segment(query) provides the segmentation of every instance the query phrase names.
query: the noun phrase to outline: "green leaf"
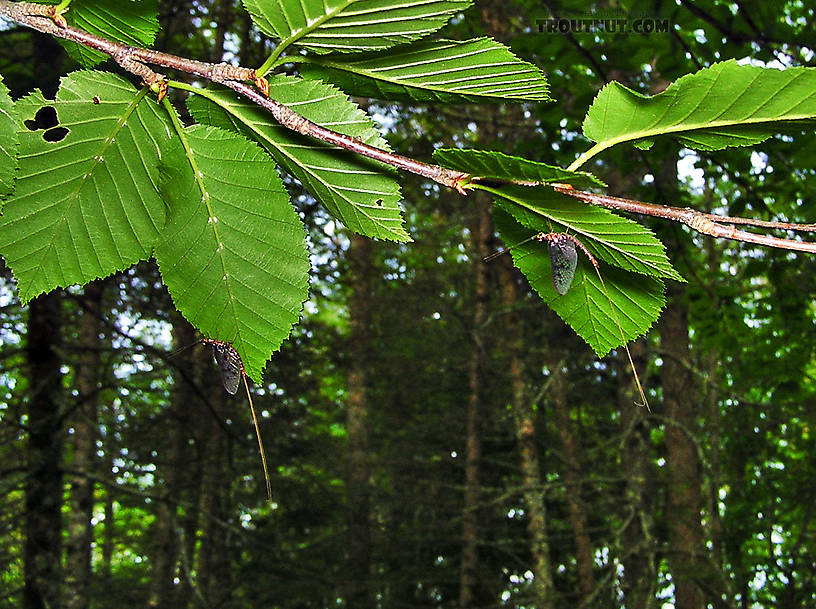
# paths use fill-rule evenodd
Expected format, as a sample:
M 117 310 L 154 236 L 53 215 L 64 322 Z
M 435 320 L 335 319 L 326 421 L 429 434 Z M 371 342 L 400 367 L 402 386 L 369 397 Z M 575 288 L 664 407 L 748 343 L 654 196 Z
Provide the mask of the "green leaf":
M 80 71 L 63 78 L 55 101 L 45 100 L 39 90 L 17 102 L 17 111 L 21 121 L 19 155 L 20 165 L 15 193 L 7 202 L 0 218 L 0 250 L 17 278 L 21 301 L 25 301 L 56 287 L 91 281 L 149 257 L 158 232 L 165 222 L 165 205 L 157 191 L 159 149 L 173 138 L 171 125 L 165 113 L 146 94 L 146 88 L 137 93 L 127 80 L 109 73 Z
M 603 279 L 601 283 L 594 268 L 583 254 L 579 252 L 579 262 L 571 288 L 566 294 L 560 295 L 555 291 L 547 245 L 535 240 L 523 242 L 533 236 L 537 231 L 527 229 L 515 222 L 509 214 L 496 210 L 494 215 L 499 234 L 506 243 L 518 244 L 510 250 L 514 265 L 519 268 L 542 299 L 580 336 L 587 342 L 600 358 L 612 349 L 638 337 L 646 332 L 658 318 L 665 303 L 663 282 L 656 278 L 636 275 L 611 266 L 601 264 L 599 271 Z
M 399 203 L 401 197 L 399 184 L 391 167 L 293 132 L 279 125 L 267 112 L 226 89 L 215 87 L 201 91 L 187 101 L 190 112 L 200 122 L 239 131 L 258 142 L 271 153 L 281 166 L 300 181 L 306 189 L 348 228 L 366 236 L 399 241 L 411 241 L 410 235 L 405 231 Z M 307 119 L 381 149 L 389 149 L 369 117 L 337 89 L 316 81 L 308 81 L 288 76 L 275 76 L 269 80 L 271 98 L 289 106 Z
M 333 55 L 313 58 L 314 65 L 306 64 L 301 69 L 303 76 L 332 82 L 351 95 L 389 100 L 438 103 L 494 103 L 512 101 L 550 101 L 546 79 L 536 66 L 520 60 L 505 46 L 489 38 L 481 38 L 463 42 L 446 40 L 413 44 L 387 53 L 373 53 L 362 56 Z
M 560 194 L 547 187 L 531 187 L 510 186 L 499 189 L 485 189 L 508 202 L 497 202 L 501 207 L 525 227 L 536 232 L 566 231 L 581 239 L 582 243 L 598 258 L 627 271 L 633 271 L 644 275 L 669 278 L 683 282 L 683 278 L 672 266 L 666 254 L 664 245 L 647 228 L 636 222 L 616 215 L 608 210 L 585 204 Z
M 151 46 L 159 29 L 158 14 L 158 0 L 142 0 L 127 2 L 116 0 L 72 0 L 69 10 L 64 14 L 66 21 L 72 26 L 102 37 L 132 46 L 143 47 Z M 60 39 L 61 43 L 72 58 L 85 68 L 91 68 L 108 59 L 108 55 L 71 41 Z M 52 5 L 55 2 L 38 2 Z
M 437 149 L 433 154 L 434 159 L 443 166 L 470 174 L 474 177 L 502 180 L 568 184 L 581 189 L 597 186 L 603 187 L 607 185 L 591 174 L 584 172 L 576 172 L 494 151 L 448 148 L 446 149 Z
M 13 191 L 16 172 L 18 165 L 18 149 L 19 140 L 17 130 L 19 125 L 14 104 L 9 95 L 9 90 L 5 85 L 0 74 L 0 197 L 6 196 Z
M 816 119 L 816 68 L 792 68 L 780 70 L 741 65 L 730 59 L 681 78 L 655 96 L 645 96 L 616 82 L 609 83 L 600 91 L 585 117 L 583 129 L 585 135 L 605 148 L 624 142 L 636 142 L 640 148 L 649 148 L 652 138 L 663 135 L 672 136 L 686 147 L 703 150 L 716 150 L 731 146 L 751 146 L 770 137 L 788 125 Z
M 231 343 L 242 358 L 247 375 L 258 383 L 262 383 L 262 371 L 267 360 L 288 336 L 308 296 L 309 263 L 305 232 L 272 161 L 260 148 L 238 135 L 212 127 L 195 125 L 184 129 L 185 151 L 172 147 L 162 161 L 162 193 L 170 207 L 168 222 L 155 249 L 155 256 L 164 280 L 179 311 L 208 337 Z
M 441 28 L 455 14 L 469 7 L 471 0 L 424 0 L 417 2 L 402 0 L 243 0 L 244 5 L 258 28 L 267 35 L 281 40 L 281 47 L 297 44 L 319 53 L 335 51 L 344 52 L 356 52 L 383 49 L 415 40 L 425 36 Z

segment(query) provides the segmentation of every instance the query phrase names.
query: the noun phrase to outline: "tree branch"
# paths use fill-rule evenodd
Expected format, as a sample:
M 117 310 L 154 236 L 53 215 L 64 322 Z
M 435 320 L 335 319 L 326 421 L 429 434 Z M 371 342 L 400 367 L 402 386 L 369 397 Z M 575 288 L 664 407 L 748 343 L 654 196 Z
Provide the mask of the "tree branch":
M 772 236 L 752 233 L 722 224 L 738 224 L 759 226 L 768 228 L 807 231 L 816 231 L 816 225 L 776 222 L 772 222 L 704 213 L 693 209 L 659 205 L 634 200 L 587 192 L 556 184 L 552 186 L 555 191 L 597 206 L 634 213 L 648 215 L 685 224 L 696 231 L 707 235 L 773 247 L 798 251 L 816 253 L 816 243 L 777 238 Z
M 465 194 L 460 184 L 469 174 L 429 164 L 373 147 L 357 139 L 328 129 L 308 120 L 277 101 L 270 99 L 242 81 L 254 81 L 262 89 L 266 82 L 257 76 L 255 70 L 223 63 L 216 64 L 185 58 L 162 52 L 121 44 L 64 24 L 64 19 L 55 11 L 53 6 L 5 0 L 0 0 L 0 16 L 44 33 L 75 42 L 109 55 L 125 69 L 141 78 L 149 85 L 153 85 L 164 79 L 143 64 L 157 65 L 194 75 L 231 88 L 267 110 L 282 125 L 294 131 L 432 180 Z
M 109 55 L 125 69 L 141 78 L 149 85 L 166 86 L 164 77 L 154 72 L 147 64 L 168 68 L 200 77 L 230 88 L 267 110 L 281 125 L 305 136 L 311 137 L 423 177 L 452 188 L 465 195 L 465 186 L 478 187 L 476 183 L 489 181 L 458 171 L 422 162 L 373 147 L 357 139 L 328 129 L 309 120 L 282 104 L 267 97 L 266 81 L 252 69 L 223 63 L 215 64 L 181 57 L 158 51 L 121 44 L 67 25 L 56 6 L 0 0 L 0 16 L 38 31 L 75 42 Z M 816 243 L 803 242 L 747 232 L 724 224 L 742 224 L 777 229 L 816 231 L 816 225 L 770 222 L 713 215 L 686 208 L 657 205 L 616 197 L 575 190 L 564 185 L 550 184 L 558 192 L 597 206 L 656 217 L 685 224 L 703 234 L 767 246 L 806 252 L 816 252 Z M 264 93 L 249 85 L 245 81 L 253 81 Z M 531 186 L 539 184 L 531 182 L 513 182 Z

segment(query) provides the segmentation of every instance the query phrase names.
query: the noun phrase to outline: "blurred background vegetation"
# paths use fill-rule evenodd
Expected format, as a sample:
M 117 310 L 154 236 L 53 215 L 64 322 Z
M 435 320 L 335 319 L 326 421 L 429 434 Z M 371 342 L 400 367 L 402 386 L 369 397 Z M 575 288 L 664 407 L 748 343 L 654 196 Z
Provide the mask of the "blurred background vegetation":
M 816 265 L 812 256 L 699 237 L 678 226 L 645 220 L 666 243 L 671 260 L 690 283 L 669 285 L 667 310 L 647 337 L 630 345 L 651 403 L 651 413 L 636 406 L 632 375 L 620 352 L 601 360 L 531 293 L 505 255 L 486 265 L 480 256 L 498 249 L 487 200 L 476 194 L 463 198 L 413 176 L 403 176 L 404 210 L 414 243 L 397 244 L 353 238 L 291 180 L 286 183 L 310 232 L 313 288 L 301 323 L 268 367 L 264 385 L 252 389 L 272 472 L 273 500 L 268 502 L 246 397 L 225 395 L 210 351 L 174 309 L 152 262 L 84 286 L 53 292 L 21 308 L 9 270 L 0 266 L 0 607 L 403 608 L 807 607 L 816 605 L 816 444 L 810 428 L 816 417 L 814 304 Z M 442 33 L 454 39 L 491 35 L 547 72 L 555 104 L 416 107 L 356 99 L 377 118 L 394 149 L 423 160 L 441 145 L 492 149 L 564 167 L 589 145 L 580 132 L 583 115 L 603 84 L 615 79 L 647 95 L 659 92 L 677 77 L 730 57 L 776 67 L 814 64 L 814 7 L 804 2 L 643 1 L 598 3 L 515 0 L 480 0 Z M 753 147 L 698 154 L 661 141 L 651 150 L 613 149 L 588 168 L 608 183 L 610 194 L 728 214 L 816 222 L 813 133 L 795 133 Z M 161 0 L 158 49 L 194 58 L 259 66 L 273 46 L 252 28 L 237 0 Z M 16 98 L 38 87 L 52 97 L 60 76 L 77 68 L 53 39 L 11 26 L 0 31 L 0 72 Z M 539 33 L 536 19 L 595 16 L 668 19 L 670 33 Z

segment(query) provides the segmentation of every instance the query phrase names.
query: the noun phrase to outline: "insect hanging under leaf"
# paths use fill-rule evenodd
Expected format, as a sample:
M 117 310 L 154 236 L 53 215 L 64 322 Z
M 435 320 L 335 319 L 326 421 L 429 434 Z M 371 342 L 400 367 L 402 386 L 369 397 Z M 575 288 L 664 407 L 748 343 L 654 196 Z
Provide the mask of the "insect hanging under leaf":
M 555 234 L 550 233 L 543 236 L 548 242 L 549 253 L 551 264 L 553 285 L 557 293 L 564 296 L 569 290 L 573 281 L 578 261 L 578 255 L 574 239 L 565 233 Z
M 605 296 L 608 302 L 626 352 L 638 392 L 644 406 L 648 409 L 649 405 L 632 358 L 618 314 L 601 275 L 598 262 L 593 255 L 579 239 L 567 233 L 539 232 L 517 244 L 483 258 L 484 261 L 488 261 L 518 246 L 533 240 L 541 242 L 547 241 L 551 265 L 552 280 L 555 291 L 561 296 L 567 295 L 574 279 L 578 262 L 578 248 L 582 251 L 594 268 Z
M 577 247 L 582 250 L 597 271 L 598 264 L 595 258 L 583 244 L 575 237 L 566 233 L 548 233 L 540 232 L 519 243 L 484 258 L 484 261 L 489 261 L 513 248 L 533 240 L 541 242 L 547 242 L 550 257 L 553 285 L 557 293 L 562 296 L 568 293 L 574 279 L 578 261 Z
M 212 349 L 214 357 L 219 368 L 223 385 L 226 391 L 232 395 L 236 394 L 242 377 L 245 373 L 244 372 L 242 360 L 236 350 L 229 343 L 217 341 L 210 339 L 204 339 L 204 343 L 210 345 Z
M 212 339 L 205 338 L 202 342 L 211 346 L 215 360 L 219 368 L 223 386 L 230 395 L 236 395 L 241 380 L 243 380 L 249 404 L 257 438 L 265 477 L 268 498 L 272 500 L 271 482 L 268 470 L 268 466 L 257 417 L 246 377 L 242 359 L 234 347 L 229 343 Z

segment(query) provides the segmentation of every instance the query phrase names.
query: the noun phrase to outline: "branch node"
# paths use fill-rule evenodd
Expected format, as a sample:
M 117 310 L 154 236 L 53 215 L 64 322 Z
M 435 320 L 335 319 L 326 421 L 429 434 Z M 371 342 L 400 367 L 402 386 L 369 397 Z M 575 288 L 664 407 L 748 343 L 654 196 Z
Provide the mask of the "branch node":
M 164 76 L 156 72 L 146 65 L 132 58 L 134 49 L 130 47 L 125 46 L 113 53 L 112 58 L 124 69 L 141 78 L 144 84 L 150 88 L 158 97 L 158 102 L 162 101 L 166 95 L 168 86 Z
M 259 90 L 263 93 L 265 97 L 269 98 L 270 95 L 269 90 L 269 86 L 268 82 L 264 77 L 260 76 L 256 75 L 254 79 L 254 83 Z
M 67 28 L 68 24 L 63 14 L 68 11 L 69 7 L 67 6 L 60 11 L 57 10 L 57 6 L 51 6 L 51 16 L 54 21 L 59 27 L 63 28 Z

